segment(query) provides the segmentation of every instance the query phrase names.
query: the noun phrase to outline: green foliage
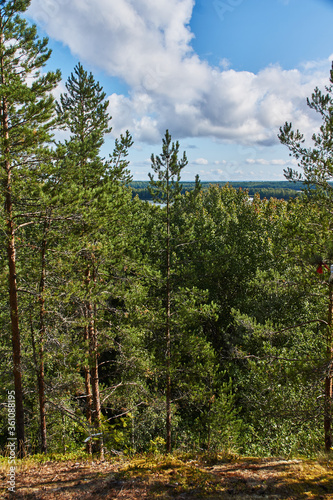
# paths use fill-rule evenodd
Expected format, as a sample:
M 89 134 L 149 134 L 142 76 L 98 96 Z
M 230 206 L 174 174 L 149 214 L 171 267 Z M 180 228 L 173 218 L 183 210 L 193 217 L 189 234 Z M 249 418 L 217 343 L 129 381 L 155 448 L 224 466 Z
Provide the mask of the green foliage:
M 159 436 L 154 440 L 151 440 L 150 445 L 149 452 L 155 454 L 160 454 L 164 452 L 166 443 L 165 439 Z
M 181 170 L 188 164 L 185 151 L 181 160 L 178 159 L 179 149 L 179 142 L 171 143 L 171 136 L 167 129 L 164 137 L 162 140 L 162 152 L 160 156 L 151 155 L 152 168 L 157 177 L 156 181 L 151 173 L 148 174 L 150 181 L 149 190 L 154 200 L 164 200 L 168 203 L 171 202 L 179 196 L 182 188 L 180 184 Z
M 40 448 L 40 382 L 43 377 L 49 450 L 75 457 L 82 453 L 90 436 L 95 448 L 102 434 L 106 451 L 112 454 L 143 452 L 159 455 L 171 439 L 164 430 L 172 415 L 173 447 L 187 452 L 200 449 L 216 455 L 237 450 L 250 454 L 313 455 L 320 450 L 323 437 L 322 422 L 325 415 L 323 380 L 328 378 L 330 361 L 327 345 L 330 333 L 329 303 L 329 266 L 333 264 L 332 229 L 331 141 L 333 66 L 327 96 L 316 89 L 308 105 L 323 116 L 323 126 L 313 138 L 314 148 L 305 148 L 302 135 L 288 123 L 280 130 L 280 138 L 299 161 L 307 188 L 304 195 L 295 195 L 303 186 L 299 181 L 288 191 L 286 183 L 237 183 L 211 186 L 196 177 L 195 182 L 181 184 L 181 173 L 187 162 L 186 153 L 179 159 L 179 142 L 173 143 L 168 130 L 163 139 L 161 155 L 151 157 L 153 171 L 149 185 L 131 181 L 128 154 L 134 142 L 128 131 L 115 140 L 114 150 L 105 159 L 99 154 L 106 134 L 111 131 L 106 93 L 79 62 L 66 83 L 66 90 L 55 107 L 51 92 L 60 78 L 59 73 L 39 74 L 50 55 L 46 40 L 39 41 L 35 27 L 30 27 L 13 13 L 24 12 L 30 2 L 0 2 L 1 15 L 9 21 L 3 27 L 4 40 L 1 56 L 4 62 L 0 93 L 3 104 L 7 101 L 8 123 L 0 135 L 0 161 L 3 166 L 0 217 L 0 326 L 3 333 L 0 354 L 2 381 L 0 415 L 1 434 L 0 445 L 4 449 L 8 437 L 7 424 L 6 391 L 13 387 L 7 262 L 8 213 L 12 224 L 10 234 L 15 236 L 22 362 L 27 447 L 32 454 Z M 51 149 L 52 132 L 56 125 L 67 133 L 66 139 Z M 89 376 L 94 377 L 93 405 L 89 416 Z M 147 204 L 132 194 L 148 199 L 148 193 L 158 204 Z M 14 202 L 9 211 L 8 194 L 9 178 Z M 286 175 L 295 181 L 300 177 L 290 170 Z
M 213 394 L 209 403 L 209 408 L 207 418 L 207 422 L 209 427 L 207 449 L 214 450 L 225 452 L 236 451 L 239 445 L 240 439 L 244 429 L 243 423 L 240 417 L 241 408 L 237 404 L 237 399 L 235 394 L 232 389 L 232 382 L 230 378 L 228 382 L 221 382 L 216 389 L 216 396 Z
M 235 346 L 234 359 L 238 366 L 237 390 L 242 408 L 241 415 L 244 420 L 246 430 L 242 448 L 248 453 L 266 453 L 262 450 L 268 450 L 271 455 L 278 454 L 287 455 L 303 453 L 314 454 L 320 449 L 318 440 L 322 435 L 323 403 L 322 399 L 321 374 L 324 359 L 319 356 L 323 349 L 324 339 L 316 328 L 307 327 L 276 330 L 272 324 L 261 325 L 241 314 L 235 313 L 236 320 L 243 333 L 237 337 L 242 338 L 241 345 Z
M 302 237 L 300 244 L 292 246 L 295 253 L 312 265 L 316 265 L 318 273 L 324 274 L 322 269 L 330 266 L 332 262 L 332 227 L 331 220 L 333 195 L 332 184 L 332 169 L 333 79 L 333 63 L 330 74 L 330 85 L 325 88 L 325 94 L 317 88 L 307 102 L 308 106 L 319 114 L 322 120 L 322 124 L 318 132 L 313 134 L 312 139 L 313 147 L 307 146 L 303 134 L 298 130 L 294 131 L 290 122 L 280 128 L 279 140 L 290 149 L 290 155 L 296 158 L 299 170 L 288 169 L 285 174 L 289 180 L 304 180 L 304 202 L 307 206 L 306 211 L 305 231 L 310 240 L 306 245 Z M 333 444 L 331 431 L 333 418 L 332 389 L 333 380 L 331 371 L 333 346 L 332 325 L 332 303 L 333 289 L 332 279 L 327 276 L 322 282 L 322 289 L 320 293 L 324 301 L 326 297 L 327 309 L 326 318 L 324 319 L 322 312 L 317 316 L 319 321 L 326 325 L 325 358 L 324 378 L 325 382 L 324 401 L 324 411 L 325 451 L 330 454 Z

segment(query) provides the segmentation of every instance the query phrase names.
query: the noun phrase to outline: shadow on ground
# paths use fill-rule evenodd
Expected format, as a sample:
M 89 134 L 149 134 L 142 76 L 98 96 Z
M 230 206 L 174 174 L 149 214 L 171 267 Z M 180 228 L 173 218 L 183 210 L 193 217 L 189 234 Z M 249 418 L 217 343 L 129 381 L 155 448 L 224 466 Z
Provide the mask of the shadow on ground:
M 210 465 L 192 460 L 185 462 L 175 459 L 165 461 L 141 459 L 136 461 L 118 463 L 100 462 L 68 463 L 58 463 L 52 462 L 17 471 L 15 498 L 31 500 L 53 500 L 124 499 L 129 500 L 154 499 L 158 500 L 177 499 L 209 500 L 248 499 L 333 499 L 333 469 L 315 462 L 295 460 L 291 461 L 268 459 L 244 459 L 229 463 L 218 463 Z M 1 498 L 13 498 L 12 494 L 3 488 Z M 6 483 L 6 470 L 1 473 L 4 486 Z

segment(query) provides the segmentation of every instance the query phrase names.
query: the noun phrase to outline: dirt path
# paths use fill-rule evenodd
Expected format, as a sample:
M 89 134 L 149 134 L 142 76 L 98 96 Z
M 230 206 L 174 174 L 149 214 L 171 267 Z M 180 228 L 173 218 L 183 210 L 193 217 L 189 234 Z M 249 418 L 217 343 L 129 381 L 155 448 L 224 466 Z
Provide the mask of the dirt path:
M 242 459 L 227 463 L 220 463 L 210 465 L 192 460 L 186 462 L 174 458 L 148 459 L 141 458 L 128 462 L 124 461 L 116 463 L 107 462 L 48 462 L 40 465 L 20 466 L 16 472 L 16 490 L 14 495 L 7 490 L 8 469 L 4 466 L 0 472 L 2 483 L 0 493 L 2 499 L 12 498 L 32 500 L 61 500 L 120 499 L 133 500 L 150 499 L 159 500 L 176 499 L 180 500 L 269 499 L 333 499 L 333 469 L 315 462 L 305 461 L 289 461 L 274 459 Z

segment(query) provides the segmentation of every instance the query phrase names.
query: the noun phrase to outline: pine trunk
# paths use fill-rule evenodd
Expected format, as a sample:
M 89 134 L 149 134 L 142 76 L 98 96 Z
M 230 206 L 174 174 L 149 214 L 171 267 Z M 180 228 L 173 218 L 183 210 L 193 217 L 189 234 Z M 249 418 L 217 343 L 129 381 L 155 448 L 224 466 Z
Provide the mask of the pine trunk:
M 17 289 L 16 270 L 16 261 L 15 238 L 12 217 L 12 209 L 10 187 L 10 171 L 8 174 L 8 185 L 5 206 L 8 244 L 7 242 L 7 249 L 9 272 L 9 297 L 12 335 L 13 357 L 13 369 L 15 393 L 16 425 L 16 430 L 18 449 L 18 456 L 21 457 L 25 456 L 25 434 L 24 421 L 23 398 L 22 379 L 21 356 L 21 348 L 19 324 Z
M 330 453 L 332 446 L 332 398 L 333 394 L 332 387 L 332 367 L 333 359 L 332 338 L 332 334 L 333 302 L 333 284 L 331 280 L 329 283 L 329 309 L 328 322 L 327 345 L 327 363 L 328 363 L 326 376 L 325 379 L 325 405 L 324 422 L 325 444 L 325 448 L 326 452 Z
M 42 336 L 42 343 L 40 347 L 39 360 L 38 382 L 39 392 L 40 421 L 41 448 L 41 453 L 47 454 L 47 443 L 46 420 L 45 388 L 44 369 L 44 339 Z M 44 335 L 44 333 L 40 335 Z
M 94 426 L 98 434 L 102 434 L 101 422 L 101 409 L 100 398 L 99 385 L 98 362 L 98 352 L 97 331 L 96 331 L 93 318 L 89 325 L 90 345 L 91 367 L 90 371 L 91 373 L 91 381 L 93 404 L 93 418 Z M 101 459 L 105 458 L 104 457 L 104 452 L 102 435 L 98 436 L 98 452 Z
M 96 313 L 96 309 L 93 305 L 90 298 L 89 298 L 87 310 L 89 321 L 88 329 L 89 341 L 90 372 L 90 375 L 92 394 L 93 409 L 92 414 L 92 420 L 97 434 L 102 434 L 101 421 L 101 408 L 99 386 L 98 361 L 98 334 L 95 323 Z M 104 448 L 102 435 L 98 435 L 98 452 L 101 459 L 104 459 Z M 90 280 L 90 272 L 88 271 L 86 275 L 86 283 L 89 284 Z M 97 280 L 93 272 L 93 274 L 93 281 Z
M 89 431 L 92 435 L 92 422 L 93 404 L 93 400 L 91 384 L 91 376 L 89 362 L 87 363 L 89 364 L 84 366 L 85 383 L 86 403 L 86 415 L 87 421 L 89 425 Z M 88 345 L 86 354 L 89 361 L 90 359 L 90 341 L 89 328 L 87 323 L 84 330 L 84 344 Z M 86 270 L 86 275 L 85 282 L 87 290 L 87 294 L 89 295 L 89 288 L 91 280 L 90 271 L 88 266 Z M 89 300 L 85 307 L 84 312 L 86 321 L 88 322 L 91 315 L 91 306 Z M 92 454 L 92 441 L 90 438 L 87 443 L 86 448 L 87 453 Z
M 50 218 L 44 222 L 44 235 L 41 250 L 41 275 L 39 291 L 40 313 L 40 339 L 39 358 L 38 377 L 39 397 L 40 419 L 41 450 L 42 454 L 47 452 L 47 442 L 46 419 L 45 381 L 44 366 L 44 347 L 46 330 L 45 323 L 45 290 L 46 268 L 46 258 L 47 236 L 50 226 Z
M 86 415 L 87 421 L 89 425 L 90 433 L 92 433 L 91 427 L 92 425 L 92 399 L 91 382 L 91 378 L 90 371 L 89 366 L 84 366 L 85 383 L 86 403 Z M 90 454 L 92 453 L 92 444 L 91 439 L 87 442 L 86 449 L 87 453 Z M 89 340 L 89 335 L 88 326 L 86 326 L 84 332 L 84 338 L 85 342 Z M 89 352 L 88 355 L 89 357 Z

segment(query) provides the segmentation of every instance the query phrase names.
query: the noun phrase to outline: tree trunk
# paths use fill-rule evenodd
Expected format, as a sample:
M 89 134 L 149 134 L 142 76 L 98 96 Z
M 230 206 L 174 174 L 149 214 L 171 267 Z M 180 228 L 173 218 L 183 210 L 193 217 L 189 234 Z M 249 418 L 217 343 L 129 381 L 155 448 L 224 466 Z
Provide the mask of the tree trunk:
M 38 384 L 39 392 L 40 423 L 41 447 L 41 453 L 46 454 L 47 450 L 47 443 L 46 420 L 45 390 L 44 369 L 44 332 L 43 330 L 41 341 L 39 356 Z
M 101 422 L 101 409 L 100 398 L 99 385 L 98 362 L 98 352 L 97 331 L 94 324 L 94 320 L 92 317 L 89 327 L 90 345 L 91 367 L 90 371 L 91 373 L 92 399 L 93 397 L 93 418 L 94 426 L 98 434 L 102 434 Z M 104 457 L 103 442 L 102 435 L 98 436 L 98 452 L 101 459 L 105 458 Z
M 93 401 L 91 383 L 91 376 L 89 362 L 88 360 L 88 364 L 84 368 L 85 383 L 86 403 L 86 415 L 87 421 L 89 425 L 89 431 L 92 435 L 92 423 Z M 90 338 L 88 324 L 86 324 L 84 330 L 84 344 L 87 345 L 87 349 L 86 354 L 89 361 L 90 359 Z M 89 265 L 86 270 L 86 275 L 85 282 L 87 290 L 87 294 L 89 295 L 89 288 L 91 280 L 90 271 Z M 87 323 L 91 314 L 91 308 L 89 300 L 88 302 L 84 307 L 84 312 Z M 90 438 L 87 443 L 86 448 L 87 453 L 92 454 L 92 441 Z
M 324 422 L 325 444 L 325 448 L 326 452 L 330 452 L 332 447 L 332 398 L 333 394 L 332 387 L 332 366 L 333 360 L 332 337 L 332 333 L 333 301 L 333 283 L 330 278 L 329 285 L 329 310 L 328 321 L 327 344 L 327 363 L 328 363 L 326 376 L 325 379 L 325 397 Z
M 89 425 L 90 433 L 92 433 L 91 427 L 92 425 L 92 400 L 91 381 L 91 377 L 90 372 L 89 365 L 85 366 L 84 367 L 85 382 L 86 404 L 86 415 L 87 421 Z M 92 453 L 92 443 L 91 439 L 87 442 L 86 449 L 87 453 L 90 454 Z M 84 340 L 89 342 L 89 335 L 88 326 L 86 326 L 84 332 Z M 89 352 L 88 355 L 89 358 Z
M 23 398 L 22 382 L 21 353 L 17 291 L 16 266 L 15 228 L 13 220 L 11 167 L 9 159 L 10 157 L 9 134 L 8 103 L 5 97 L 3 96 L 1 106 L 2 133 L 4 144 L 4 155 L 5 159 L 3 164 L 4 176 L 3 186 L 5 201 L 4 207 L 6 222 L 7 244 L 7 250 L 9 274 L 9 299 L 11 323 L 13 354 L 13 369 L 15 393 L 16 431 L 18 450 L 18 456 L 21 457 L 25 455 L 25 436 L 24 421 Z M 1 57 L 1 84 L 5 87 L 4 70 L 4 61 Z M 0 46 L 4 45 L 3 34 L 0 40 Z
M 39 330 L 40 334 L 39 360 L 38 375 L 39 400 L 40 416 L 41 451 L 43 453 L 47 453 L 47 442 L 46 419 L 45 383 L 44 370 L 44 348 L 46 328 L 45 325 L 45 295 L 46 261 L 47 235 L 50 227 L 51 221 L 50 217 L 45 220 L 43 239 L 41 249 L 41 276 L 39 290 L 40 314 L 40 326 Z
M 92 397 L 93 405 L 92 418 L 94 425 L 97 434 L 101 434 L 98 438 L 98 452 L 101 459 L 104 459 L 104 451 L 101 422 L 101 408 L 99 386 L 98 361 L 98 333 L 95 322 L 95 319 L 97 315 L 96 306 L 93 306 L 90 297 L 87 308 L 89 323 L 88 327 L 89 339 L 90 371 L 91 379 Z M 97 280 L 95 275 L 93 272 L 93 281 Z
M 15 241 L 13 225 L 11 214 L 12 214 L 10 188 L 7 194 L 5 208 L 7 219 L 7 235 L 8 239 L 7 248 L 9 271 L 9 288 L 10 310 L 12 335 L 13 357 L 13 369 L 15 393 L 16 428 L 18 451 L 18 456 L 21 457 L 25 456 L 25 435 L 24 420 L 23 399 L 22 380 L 21 357 L 21 349 L 19 325 L 17 292 L 16 269 L 16 260 Z

